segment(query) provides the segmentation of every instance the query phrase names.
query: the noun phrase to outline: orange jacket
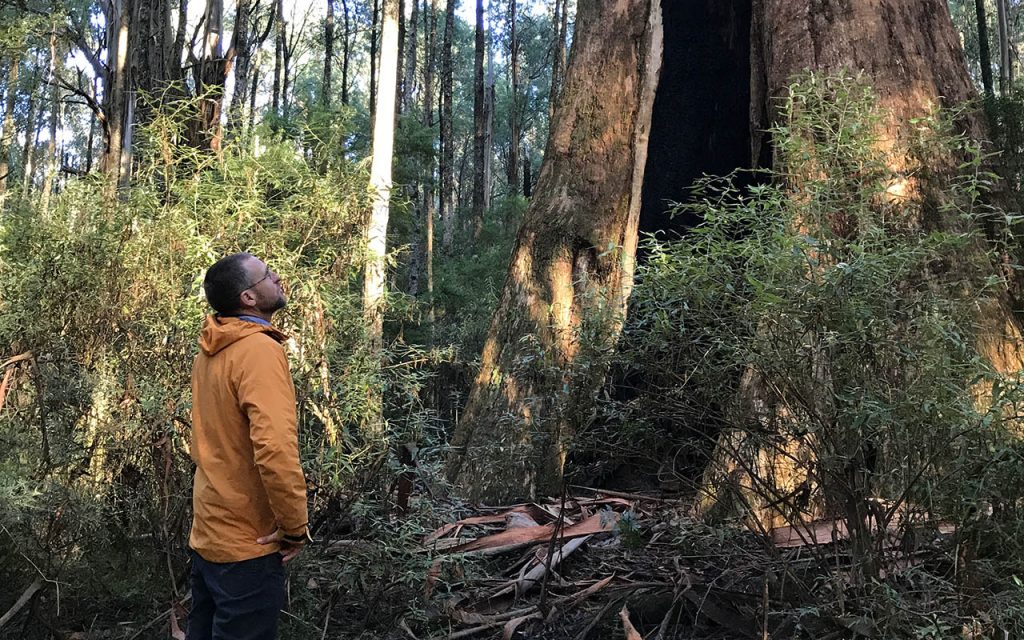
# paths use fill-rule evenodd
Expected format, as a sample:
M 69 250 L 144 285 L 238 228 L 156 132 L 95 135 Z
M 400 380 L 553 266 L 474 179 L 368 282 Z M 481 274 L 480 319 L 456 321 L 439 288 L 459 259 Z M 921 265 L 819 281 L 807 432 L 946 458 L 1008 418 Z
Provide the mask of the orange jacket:
M 194 363 L 192 377 L 192 432 L 191 455 L 196 465 L 193 493 L 193 521 L 189 545 L 207 561 L 222 563 L 251 559 L 279 551 L 278 544 L 260 545 L 255 540 L 280 528 L 286 536 L 304 536 L 308 520 L 305 483 L 298 452 L 295 393 L 282 342 L 286 336 L 271 327 L 234 318 L 208 316 L 199 340 L 201 350 Z

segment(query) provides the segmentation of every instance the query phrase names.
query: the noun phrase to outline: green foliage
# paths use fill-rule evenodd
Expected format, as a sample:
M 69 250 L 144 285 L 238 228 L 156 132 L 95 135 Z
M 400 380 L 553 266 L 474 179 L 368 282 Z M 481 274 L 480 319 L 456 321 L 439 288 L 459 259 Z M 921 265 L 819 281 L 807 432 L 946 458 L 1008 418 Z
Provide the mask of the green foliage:
M 4 357 L 26 354 L 25 359 L 2 370 L 11 374 L 0 421 L 0 541 L 14 586 L 30 582 L 34 564 L 50 579 L 66 579 L 86 602 L 89 592 L 82 583 L 111 548 L 129 547 L 155 567 L 181 564 L 189 515 L 191 464 L 188 454 L 191 363 L 206 306 L 200 294 L 204 269 L 224 254 L 245 249 L 267 260 L 285 281 L 290 303 L 274 320 L 290 337 L 288 347 L 299 401 L 302 454 L 319 505 L 362 486 L 367 499 L 387 499 L 384 490 L 398 469 L 384 465 L 390 440 L 430 442 L 431 416 L 417 399 L 430 368 L 409 364 L 434 357 L 399 343 L 375 357 L 365 340 L 359 290 L 363 222 L 367 211 L 367 177 L 362 167 L 334 151 L 345 132 L 328 122 L 310 124 L 320 150 L 307 161 L 290 142 L 269 142 L 258 155 L 230 146 L 221 158 L 179 145 L 184 119 L 173 111 L 160 113 L 142 134 L 137 180 L 112 202 L 101 179 L 70 181 L 47 212 L 24 203 L 10 209 L 0 223 L 0 265 L 6 281 L 0 296 L 0 343 Z M 176 589 L 177 575 L 134 569 L 135 581 L 127 591 L 137 596 Z M 394 419 L 384 441 L 366 439 L 363 428 L 381 413 Z M 103 582 L 100 592 L 112 592 L 127 586 Z

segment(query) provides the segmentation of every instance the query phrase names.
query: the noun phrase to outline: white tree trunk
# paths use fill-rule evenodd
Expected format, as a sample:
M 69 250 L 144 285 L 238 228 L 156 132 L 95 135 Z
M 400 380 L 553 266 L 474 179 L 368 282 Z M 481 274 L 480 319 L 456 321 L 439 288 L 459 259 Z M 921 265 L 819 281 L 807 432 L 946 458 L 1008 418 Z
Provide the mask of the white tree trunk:
M 389 215 L 389 203 L 392 185 L 392 168 L 395 116 L 395 104 L 398 62 L 398 0 L 384 0 L 382 15 L 382 32 L 377 103 L 374 125 L 372 158 L 370 176 L 370 187 L 372 194 L 372 212 L 367 231 L 367 254 L 364 274 L 363 307 L 372 344 L 376 348 L 380 348 L 382 341 L 383 305 L 385 297 L 386 253 L 386 237 Z

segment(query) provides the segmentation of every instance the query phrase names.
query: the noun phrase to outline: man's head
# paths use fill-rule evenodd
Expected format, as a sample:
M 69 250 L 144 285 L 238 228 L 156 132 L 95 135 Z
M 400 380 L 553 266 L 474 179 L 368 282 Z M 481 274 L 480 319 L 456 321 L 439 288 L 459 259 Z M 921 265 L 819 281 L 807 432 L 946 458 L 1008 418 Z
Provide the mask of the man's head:
M 286 299 L 278 277 L 263 261 L 247 253 L 235 253 L 222 258 L 208 269 L 203 285 L 208 302 L 215 311 L 222 314 L 248 314 L 269 319 L 272 314 L 286 305 Z

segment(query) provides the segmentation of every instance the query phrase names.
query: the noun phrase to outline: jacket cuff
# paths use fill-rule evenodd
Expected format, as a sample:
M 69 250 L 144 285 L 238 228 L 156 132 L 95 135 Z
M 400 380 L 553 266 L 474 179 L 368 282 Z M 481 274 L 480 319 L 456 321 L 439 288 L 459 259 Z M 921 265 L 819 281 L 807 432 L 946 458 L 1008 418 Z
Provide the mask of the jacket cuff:
M 300 527 L 293 529 L 283 530 L 282 535 L 282 541 L 287 544 L 293 546 L 301 546 L 312 541 L 308 526 L 305 524 Z

